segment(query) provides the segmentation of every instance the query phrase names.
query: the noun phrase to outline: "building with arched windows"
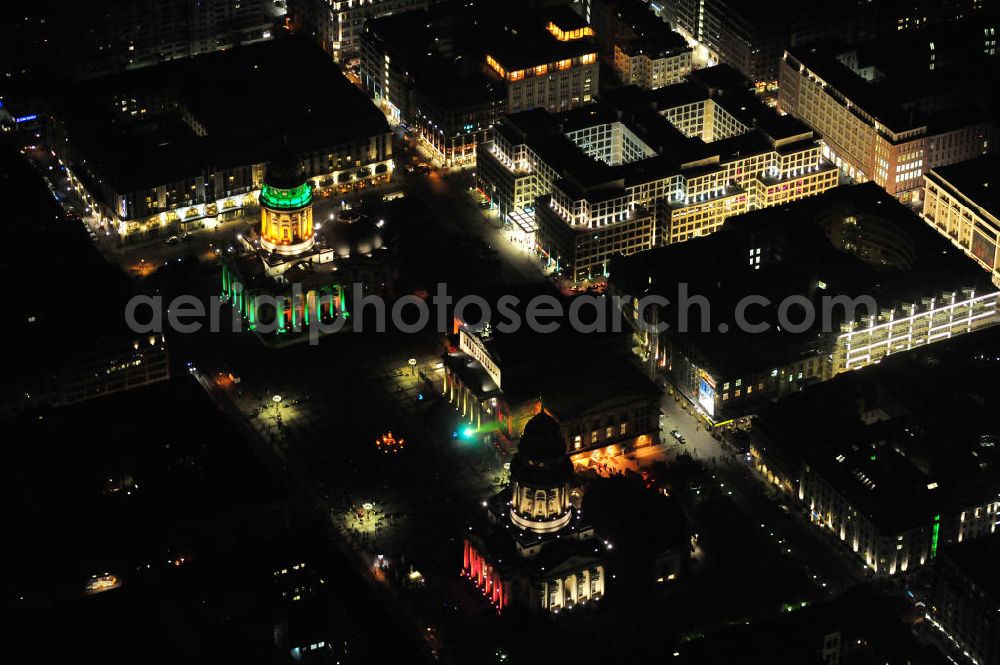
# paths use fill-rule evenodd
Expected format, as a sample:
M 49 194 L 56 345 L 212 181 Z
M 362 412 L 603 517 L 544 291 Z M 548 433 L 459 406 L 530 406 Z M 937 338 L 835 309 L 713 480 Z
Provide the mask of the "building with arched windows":
M 313 196 L 311 183 L 307 180 L 298 158 L 286 147 L 269 163 L 259 197 L 261 215 L 259 229 L 240 235 L 243 251 L 237 255 L 224 257 L 222 272 L 222 298 L 238 310 L 250 330 L 263 333 L 299 333 L 318 321 L 332 326 L 338 318 L 342 328 L 348 317 L 344 282 L 336 271 L 334 247 L 322 240 L 318 240 L 312 214 Z
M 389 184 L 393 167 L 391 133 L 385 118 L 347 78 L 330 57 L 306 39 L 290 37 L 175 61 L 72 85 L 52 110 L 53 149 L 71 175 L 73 185 L 117 243 L 126 244 L 177 235 L 257 216 L 262 197 L 264 173 L 277 146 L 283 141 L 295 152 L 314 191 L 323 196 L 343 194 Z M 288 72 L 306 72 L 315 85 L 304 85 Z
M 383 292 L 395 282 L 397 267 L 395 254 L 389 250 L 390 226 L 384 219 L 374 220 L 350 210 L 339 210 L 322 224 L 313 221 L 313 185 L 297 155 L 286 146 L 269 161 L 259 196 L 260 222 L 249 226 L 238 236 L 240 248 L 222 256 L 222 298 L 238 310 L 247 328 L 260 334 L 278 334 L 282 340 L 306 339 L 313 327 L 321 334 L 342 331 L 350 325 L 347 292 L 357 285 L 366 292 Z
M 644 373 L 629 363 L 631 337 L 627 333 L 593 334 L 567 330 L 544 334 L 525 329 L 519 332 L 475 331 L 464 325 L 458 329 L 457 348 L 443 356 L 443 394 L 464 420 L 502 448 L 512 449 L 526 423 L 542 409 L 560 424 L 565 453 L 576 464 L 585 466 L 599 459 L 609 458 L 659 443 L 658 411 L 662 392 Z
M 294 169 L 289 169 L 286 165 L 275 164 L 268 168 L 268 177 L 262 188 L 259 198 L 261 210 L 260 247 L 283 256 L 294 256 L 311 249 L 315 246 L 315 238 L 312 211 L 312 187 L 301 175 L 296 164 Z
M 469 528 L 463 543 L 463 574 L 486 596 L 498 611 L 512 605 L 555 613 L 598 601 L 604 596 L 607 576 L 604 554 L 610 546 L 596 537 L 594 528 L 583 518 L 574 481 L 573 465 L 567 456 L 559 422 L 542 412 L 527 422 L 520 441 L 519 451 L 511 462 L 510 485 L 487 502 L 487 523 Z

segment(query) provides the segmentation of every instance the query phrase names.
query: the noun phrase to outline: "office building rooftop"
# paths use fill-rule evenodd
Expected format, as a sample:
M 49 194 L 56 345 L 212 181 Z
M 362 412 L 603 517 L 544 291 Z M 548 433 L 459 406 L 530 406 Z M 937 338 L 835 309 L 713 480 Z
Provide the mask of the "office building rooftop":
M 784 398 L 761 411 L 755 419 L 755 429 L 774 444 L 786 449 L 835 485 L 849 503 L 870 518 L 883 533 L 899 533 L 913 526 L 930 523 L 935 516 L 964 510 L 986 492 L 1000 492 L 1000 432 L 991 416 L 1000 405 L 995 381 L 1000 364 L 1000 334 L 995 327 L 886 358 L 880 364 L 843 375 Z
M 297 152 L 317 149 L 389 131 L 386 119 L 319 48 L 306 39 L 286 38 L 176 61 L 95 80 L 74 87 L 56 101 L 56 113 L 88 159 L 101 165 L 101 173 L 121 191 L 131 191 L 191 177 L 193 170 L 208 164 L 220 168 L 244 166 L 251 163 L 263 163 L 283 140 Z

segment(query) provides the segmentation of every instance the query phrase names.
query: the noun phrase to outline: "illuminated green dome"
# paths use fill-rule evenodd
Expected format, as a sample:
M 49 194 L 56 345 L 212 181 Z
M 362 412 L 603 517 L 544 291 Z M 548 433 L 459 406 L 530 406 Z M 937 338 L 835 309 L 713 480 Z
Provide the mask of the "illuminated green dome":
M 262 188 L 259 199 L 261 206 L 275 210 L 294 210 L 304 208 L 312 203 L 312 189 L 310 183 L 306 182 L 291 188 L 281 188 L 275 187 L 265 182 Z
M 300 159 L 287 143 L 283 144 L 269 160 L 259 200 L 261 205 L 269 209 L 280 211 L 293 211 L 309 206 L 313 200 L 311 187 L 304 173 Z

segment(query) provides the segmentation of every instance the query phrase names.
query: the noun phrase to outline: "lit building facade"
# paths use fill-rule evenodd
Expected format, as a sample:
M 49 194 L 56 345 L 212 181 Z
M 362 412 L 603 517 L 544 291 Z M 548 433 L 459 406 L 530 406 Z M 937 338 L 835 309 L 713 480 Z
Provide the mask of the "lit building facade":
M 678 53 L 663 51 L 649 53 L 645 48 L 631 45 L 620 46 L 616 44 L 614 58 L 615 68 L 622 82 L 628 85 L 635 85 L 644 89 L 655 89 L 682 81 L 692 68 L 691 51 L 686 48 Z
M 426 8 L 436 0 L 288 0 L 289 21 L 294 32 L 307 34 L 319 43 L 322 48 L 333 56 L 337 62 L 346 63 L 359 57 L 361 37 L 365 22 L 369 20 Z
M 312 189 L 309 183 L 298 178 L 293 181 L 279 183 L 272 177 L 263 186 L 259 199 L 261 210 L 260 246 L 267 251 L 288 256 L 293 256 L 310 249 L 315 245 L 312 210 Z
M 724 67 L 693 74 L 689 82 L 637 95 L 633 88 L 603 101 L 600 107 L 551 116 L 536 111 L 507 117 L 490 142 L 481 146 L 477 178 L 480 189 L 496 204 L 502 217 L 515 219 L 528 213 L 535 224 L 525 224 L 527 234 L 534 234 L 538 251 L 566 276 L 577 282 L 605 279 L 610 258 L 712 233 L 729 217 L 753 209 L 773 206 L 819 194 L 837 185 L 840 173 L 823 158 L 819 141 L 808 127 L 764 107 L 747 92 L 748 83 Z
M 932 99 L 920 99 L 919 112 L 887 99 L 896 94 L 892 82 L 862 49 L 801 48 L 786 50 L 780 66 L 779 106 L 786 112 L 800 119 L 822 135 L 825 156 L 856 182 L 873 181 L 905 202 L 918 201 L 923 185 L 923 175 L 931 169 L 976 157 L 992 150 L 996 131 L 995 123 L 980 114 L 965 112 L 964 105 L 972 102 L 969 93 L 962 100 L 962 90 L 943 93 L 921 90 Z M 935 41 L 930 41 L 932 53 Z
M 598 73 L 596 50 L 553 62 L 523 61 L 521 57 L 501 60 L 488 54 L 486 62 L 505 84 L 507 95 L 506 102 L 508 111 L 512 114 L 524 109 L 541 108 L 560 110 L 575 108 L 592 101 L 597 89 Z
M 565 446 L 558 423 L 545 414 L 539 414 L 525 425 L 518 452 L 511 461 L 510 485 L 487 503 L 487 524 L 470 527 L 463 540 L 463 560 L 462 575 L 472 582 L 499 612 L 514 603 L 536 612 L 557 613 L 599 601 L 605 594 L 607 573 L 598 549 L 593 546 L 595 529 L 583 520 L 578 508 L 571 500 L 574 476 L 572 464 L 564 454 Z
M 60 378 L 63 394 L 55 400 L 55 404 L 68 404 L 152 384 L 170 378 L 169 361 L 165 338 L 160 334 L 135 339 L 128 343 L 121 342 L 113 347 L 109 344 L 89 358 L 72 367 L 68 367 Z
M 161 333 L 134 337 L 119 334 L 114 338 L 106 337 L 85 350 L 63 358 L 57 371 L 47 371 L 20 375 L 16 382 L 9 382 L 2 394 L 1 416 L 11 416 L 23 410 L 64 406 L 146 386 L 171 379 L 167 342 Z
M 780 614 L 770 619 L 742 623 L 706 637 L 698 637 L 679 646 L 672 661 L 678 665 L 701 665 L 705 663 L 729 663 L 746 661 L 748 654 L 768 653 L 769 663 L 806 663 L 813 661 L 836 665 L 851 663 L 905 663 L 909 665 L 937 665 L 948 661 L 938 648 L 929 645 L 926 636 L 913 629 L 911 616 L 901 617 L 898 605 L 885 598 L 876 583 L 858 583 L 833 597 L 809 602 L 784 604 Z
M 936 561 L 926 588 L 925 602 L 928 608 L 927 616 L 931 623 L 953 641 L 972 661 L 981 665 L 1000 665 L 1000 591 L 996 586 L 995 563 L 1000 557 L 1000 535 L 993 534 L 971 543 L 946 547 Z
M 974 412 L 992 409 L 993 366 L 977 359 L 982 348 L 992 357 L 998 334 L 992 329 L 886 360 L 882 363 L 789 396 L 760 411 L 753 419 L 751 453 L 755 467 L 768 481 L 803 503 L 815 525 L 831 531 L 857 555 L 858 561 L 876 573 L 892 575 L 913 570 L 938 558 L 944 546 L 994 535 L 1000 522 L 1000 487 L 992 471 L 998 453 L 996 435 L 985 433 Z M 951 445 L 945 450 L 933 443 L 946 435 Z M 955 380 L 973 395 L 954 393 Z
M 878 315 L 842 324 L 833 349 L 832 361 L 834 374 L 880 362 L 889 355 L 995 325 L 998 321 L 998 299 L 996 289 L 991 285 L 981 290 L 970 288 L 930 295 L 917 301 L 899 303 L 893 309 L 883 309 Z
M 473 66 L 461 60 L 453 62 L 439 40 L 442 34 L 448 34 L 447 44 L 462 43 L 459 35 L 452 36 L 450 31 L 463 32 L 460 28 L 450 24 L 441 10 L 385 17 L 367 22 L 360 43 L 360 79 L 363 87 L 394 123 L 404 123 L 429 153 L 445 166 L 459 166 L 475 163 L 475 146 L 486 138 L 491 128 L 502 117 L 506 107 L 501 83 L 490 79 L 479 65 Z
M 486 63 L 503 82 L 506 90 L 506 107 L 509 114 L 527 109 L 540 108 L 555 112 L 571 109 L 590 103 L 597 94 L 599 78 L 599 66 L 597 62 L 597 45 L 594 39 L 594 29 L 580 16 L 563 5 L 546 13 L 539 21 L 545 23 L 545 30 L 532 38 L 527 34 L 523 40 L 506 38 L 494 40 L 486 52 Z M 526 47 L 531 40 L 537 42 Z
M 846 372 L 882 362 L 890 356 L 978 331 L 1000 322 L 1000 293 L 968 259 L 923 224 L 916 215 L 872 184 L 837 188 L 815 199 L 748 213 L 709 237 L 620 258 L 612 264 L 610 286 L 616 295 L 659 294 L 671 303 L 665 308 L 654 304 L 641 311 L 636 300 L 626 312 L 636 329 L 634 345 L 652 373 L 660 374 L 710 422 L 719 423 L 752 413 L 771 401 Z M 809 302 L 814 314 L 800 331 L 783 330 L 777 305 L 792 298 Z M 751 333 L 734 315 L 746 295 L 768 299 L 751 322 L 764 324 L 766 328 Z M 711 319 L 706 327 L 702 305 L 693 305 L 686 310 L 689 320 L 679 319 L 681 285 L 689 301 L 705 298 L 711 307 Z M 640 316 L 648 324 L 667 323 L 669 328 L 658 333 L 639 325 Z M 726 332 L 712 333 L 720 320 L 726 324 Z M 837 297 L 854 304 L 849 307 L 835 305 Z M 698 334 L 679 332 L 682 322 Z
M 268 40 L 279 34 L 285 12 L 284 3 L 271 0 L 243 0 L 239 2 L 224 0 L 204 0 L 192 3 L 187 0 L 142 0 L 130 2 L 118 2 L 114 0 L 98 0 L 84 5 L 65 5 L 49 19 L 58 25 L 55 32 L 60 38 L 49 42 L 61 55 L 60 62 L 83 77 L 100 76 L 137 68 L 153 66 L 171 60 L 186 58 Z
M 922 524 L 899 529 L 870 516 L 843 494 L 843 488 L 806 464 L 792 486 L 796 488 L 798 499 L 808 506 L 813 523 L 834 532 L 874 572 L 892 575 L 926 565 L 937 556 L 939 548 L 948 542 L 960 542 L 964 539 L 978 537 L 980 532 L 993 533 L 1000 513 L 1000 502 L 984 494 L 977 501 L 958 513 L 929 515 Z M 750 451 L 759 472 L 766 473 L 768 458 L 755 447 Z M 861 485 L 873 486 L 877 483 L 862 470 L 855 471 Z M 786 483 L 775 483 L 783 488 Z
M 46 312 L 33 303 L 25 305 L 31 313 L 23 318 L 27 325 L 11 331 L 11 340 L 25 336 L 37 338 L 16 345 L 20 352 L 30 359 L 24 371 L 16 372 L 0 394 L 0 415 L 6 417 L 28 409 L 59 407 L 139 388 L 171 379 L 170 361 L 166 339 L 162 333 L 138 334 L 126 328 L 122 313 L 128 305 L 128 299 L 118 297 L 117 284 L 101 280 L 100 285 L 108 302 L 105 307 L 90 307 L 85 314 L 95 318 L 92 329 L 81 340 L 60 339 L 53 343 L 41 341 L 44 337 L 38 330 L 39 320 L 51 319 Z M 93 251 L 90 247 L 75 247 L 81 253 Z M 60 305 L 59 316 L 70 310 Z M 40 355 L 33 344 L 41 347 L 45 355 Z M 93 274 L 98 275 L 103 266 L 96 266 Z
M 7 253 L 4 273 L 22 280 L 29 279 L 37 295 L 13 298 L 8 308 L 4 338 L 6 347 L 12 351 L 6 363 L 6 379 L 0 383 L 0 418 L 10 418 L 27 411 L 47 414 L 49 409 L 143 387 L 170 379 L 171 373 L 167 341 L 155 325 L 137 329 L 128 319 L 129 305 L 135 305 L 135 322 L 140 327 L 156 316 L 156 302 L 138 303 L 142 293 L 120 267 L 109 262 L 80 228 L 80 216 L 64 211 L 41 171 L 14 149 L 0 150 L 0 168 L 9 197 L 7 213 L 13 221 L 8 227 L 8 243 L 19 250 Z M 45 265 L 39 264 L 38 249 L 43 252 Z
M 887 0 L 880 4 L 880 12 L 878 30 L 885 35 L 903 31 L 916 30 L 930 26 L 957 21 L 988 11 L 988 4 L 978 0 Z
M 760 92 L 774 92 L 778 82 L 778 63 L 784 50 L 792 45 L 832 39 L 854 41 L 873 36 L 875 14 L 871 3 L 865 2 L 814 5 L 790 0 L 786 0 L 769 6 L 768 11 L 761 11 L 758 6 L 733 0 L 679 0 L 664 4 L 664 17 L 670 24 L 704 48 L 711 62 L 727 64 L 735 68 L 753 81 Z
M 692 68 L 692 49 L 681 35 L 675 32 L 644 3 L 634 0 L 596 0 L 591 5 L 594 24 L 597 28 L 597 39 L 601 47 L 602 56 L 612 65 L 622 83 L 646 89 L 655 89 L 683 81 Z
M 533 348 L 518 341 L 505 341 L 499 334 L 493 339 L 485 339 L 463 326 L 459 331 L 459 349 L 444 356 L 443 394 L 474 429 L 497 437 L 501 445 L 515 441 L 527 421 L 543 411 L 555 419 L 561 429 L 561 440 L 568 443 L 563 453 L 582 463 L 593 457 L 611 457 L 659 443 L 658 419 L 659 389 L 639 371 L 627 365 L 624 343 L 587 349 L 578 341 L 565 344 L 581 353 L 600 351 L 615 356 L 606 361 L 589 361 L 586 367 L 580 367 L 578 353 L 566 353 L 537 341 L 543 348 Z M 592 391 L 596 385 L 602 385 L 608 396 L 596 398 Z
M 931 170 L 924 177 L 923 217 L 930 225 L 960 248 L 971 258 L 990 273 L 994 285 L 1000 286 L 1000 257 L 997 252 L 1000 241 L 1000 203 L 995 192 L 989 186 L 996 182 L 995 174 L 998 163 L 996 158 L 981 158 Z M 993 186 L 1000 187 L 1000 183 Z
M 245 252 L 235 257 L 224 256 L 222 270 L 222 297 L 242 318 L 250 331 L 265 331 L 264 323 L 275 335 L 298 334 L 317 322 L 330 323 L 341 317 L 345 322 L 349 316 L 342 278 L 337 272 L 335 250 L 325 242 L 318 242 L 312 216 L 313 195 L 311 187 L 294 155 L 287 150 L 269 165 L 260 195 L 261 219 L 258 233 L 241 236 Z
M 288 127 L 287 138 L 305 167 L 312 188 L 324 194 L 350 192 L 388 183 L 393 169 L 391 135 L 384 117 L 341 73 L 322 51 L 303 39 L 289 38 L 147 68 L 83 85 L 71 103 L 55 112 L 55 147 L 84 199 L 93 202 L 96 213 L 123 244 L 213 227 L 257 212 L 267 156 L 275 150 L 275 138 L 258 128 L 278 123 Z M 202 88 L 201 81 L 225 81 L 234 88 L 247 89 L 287 75 L 288 70 L 303 66 L 322 72 L 328 86 L 304 86 L 243 103 L 220 104 Z
M 493 126 L 508 112 L 539 107 L 555 110 L 571 109 L 590 102 L 596 94 L 598 82 L 597 49 L 592 29 L 570 10 L 546 12 L 472 2 L 460 7 L 434 8 L 409 15 L 390 16 L 368 22 L 361 37 L 360 74 L 361 84 L 392 120 L 403 123 L 419 138 L 421 145 L 445 166 L 472 165 L 476 159 L 476 146 L 487 139 Z

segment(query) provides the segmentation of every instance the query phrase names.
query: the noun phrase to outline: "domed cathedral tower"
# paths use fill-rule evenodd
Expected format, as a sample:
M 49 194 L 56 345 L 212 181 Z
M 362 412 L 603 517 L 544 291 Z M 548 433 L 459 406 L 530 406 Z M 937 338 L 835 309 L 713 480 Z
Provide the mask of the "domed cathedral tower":
M 605 592 L 605 566 L 602 549 L 594 545 L 595 531 L 570 501 L 574 473 L 558 423 L 549 415 L 541 413 L 528 420 L 510 468 L 511 484 L 486 502 L 485 520 L 469 525 L 464 534 L 462 574 L 500 611 L 514 603 L 530 610 L 555 613 L 602 598 Z
M 313 248 L 315 244 L 312 210 L 313 199 L 311 185 L 307 180 L 297 157 L 286 144 L 268 165 L 259 200 L 261 207 L 260 245 L 264 249 L 285 256 L 295 256 Z
M 573 508 L 570 502 L 570 485 L 573 475 L 573 466 L 566 454 L 566 447 L 558 424 L 551 416 L 541 413 L 530 420 L 525 427 L 519 446 L 519 451 L 512 460 L 510 469 L 511 487 L 510 518 L 513 525 L 541 534 L 556 532 L 566 526 L 572 520 Z
M 282 344 L 309 338 L 316 325 L 341 319 L 341 326 L 346 325 L 348 317 L 345 283 L 339 274 L 334 251 L 323 236 L 316 233 L 313 221 L 313 192 L 293 151 L 285 144 L 274 154 L 267 167 L 259 198 L 261 217 L 259 233 L 242 233 L 237 237 L 245 251 L 222 254 L 222 297 L 238 310 L 248 325 L 267 344 Z M 280 342 L 272 334 L 283 337 Z

